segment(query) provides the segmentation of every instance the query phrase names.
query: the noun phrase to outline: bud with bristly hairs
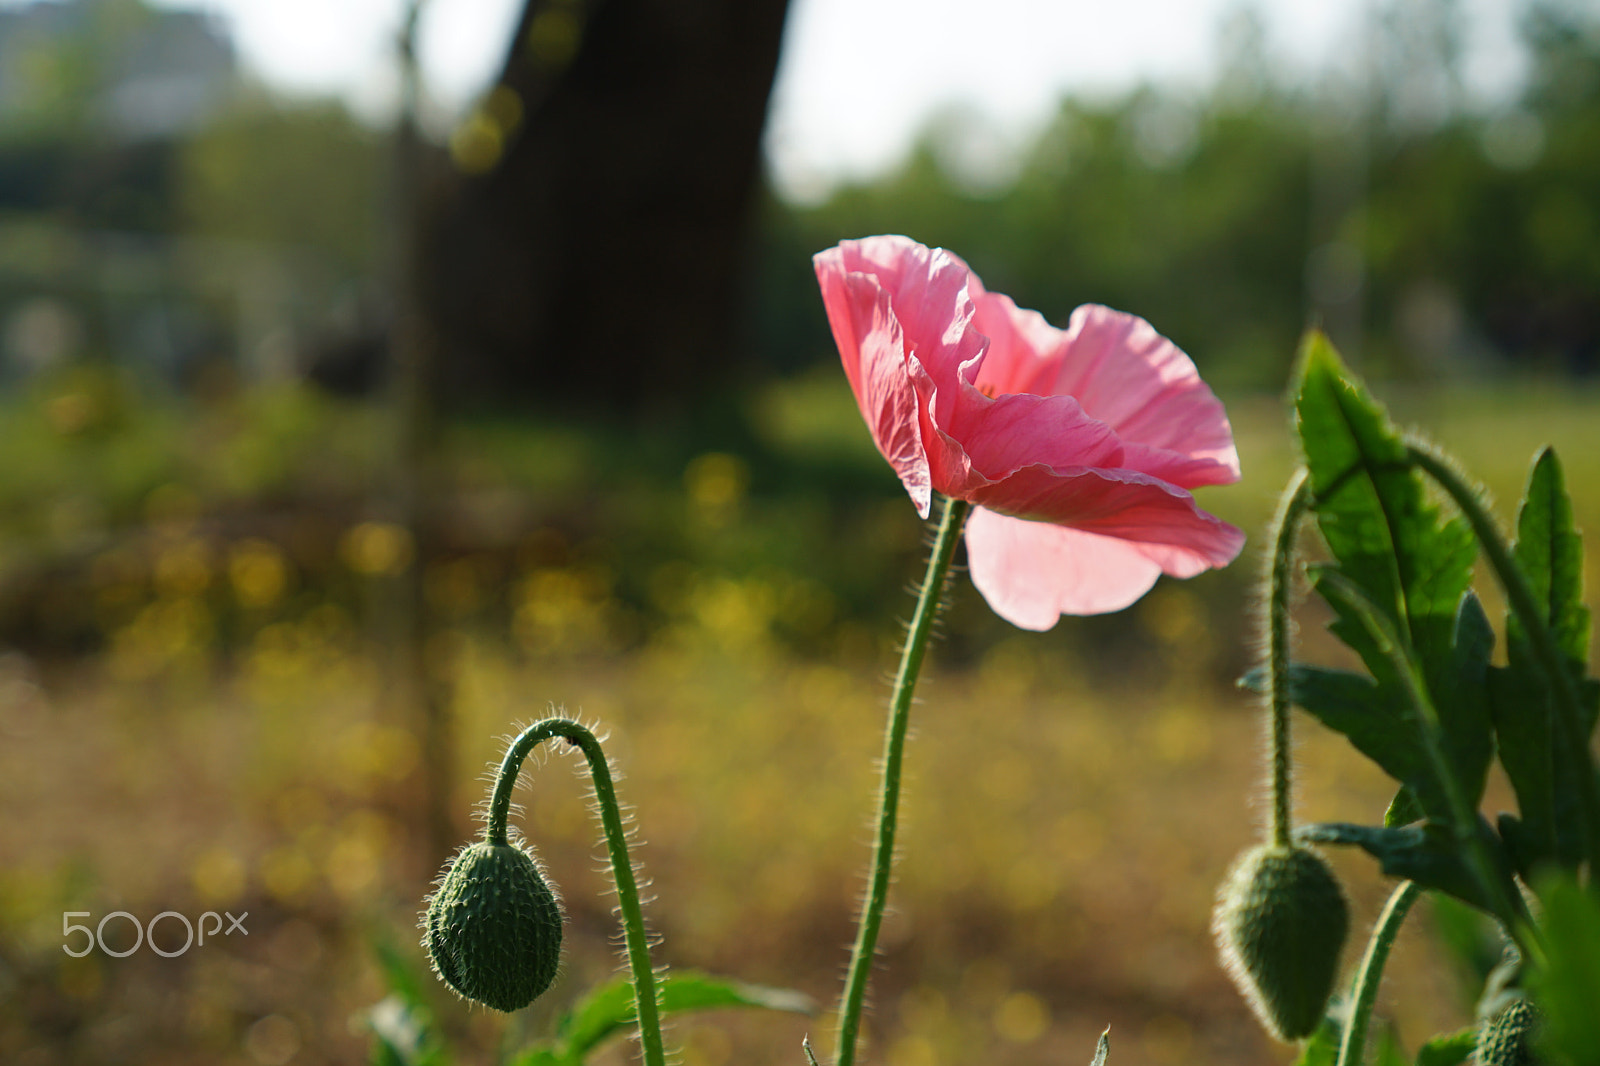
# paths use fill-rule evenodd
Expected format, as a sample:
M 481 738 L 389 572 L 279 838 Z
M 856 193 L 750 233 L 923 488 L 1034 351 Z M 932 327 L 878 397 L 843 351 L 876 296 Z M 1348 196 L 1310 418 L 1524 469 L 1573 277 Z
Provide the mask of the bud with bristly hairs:
M 535 859 L 522 846 L 478 841 L 463 849 L 450 864 L 427 905 L 424 942 L 439 976 L 460 995 L 506 1013 L 526 1007 L 553 982 L 558 970 L 562 937 L 562 913 L 555 893 L 543 877 Z
M 1321 1025 L 1337 974 L 1349 923 L 1349 912 L 1342 888 L 1326 862 L 1312 850 L 1292 845 L 1265 844 L 1245 852 L 1233 867 L 1220 892 L 1213 925 L 1223 964 L 1265 1028 L 1279 1039 L 1290 1041 L 1307 1037 Z

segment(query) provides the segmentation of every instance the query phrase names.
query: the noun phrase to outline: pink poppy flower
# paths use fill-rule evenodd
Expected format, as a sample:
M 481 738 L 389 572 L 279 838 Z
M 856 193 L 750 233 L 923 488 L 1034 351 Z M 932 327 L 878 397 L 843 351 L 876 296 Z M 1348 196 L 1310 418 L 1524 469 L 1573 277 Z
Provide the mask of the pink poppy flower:
M 989 293 L 960 258 L 896 235 L 843 242 L 814 256 L 814 265 L 843 365 L 871 435 L 925 518 L 935 491 L 976 504 L 964 530 L 972 581 L 999 615 L 1023 629 L 1048 630 L 1062 614 L 1091 614 L 1123 609 L 1147 592 L 1161 573 L 1186 578 L 1233 561 L 1243 546 L 1243 532 L 1198 508 L 1189 489 L 1238 481 L 1241 472 L 1226 413 L 1184 353 L 1140 318 L 1093 304 L 1076 309 L 1064 331 L 998 293 Z

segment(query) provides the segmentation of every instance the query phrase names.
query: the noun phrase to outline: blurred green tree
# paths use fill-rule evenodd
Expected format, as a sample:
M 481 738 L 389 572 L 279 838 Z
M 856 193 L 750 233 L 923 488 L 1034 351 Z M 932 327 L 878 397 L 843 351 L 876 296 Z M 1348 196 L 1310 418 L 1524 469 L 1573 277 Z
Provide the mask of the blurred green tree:
M 1578 5 L 1552 0 L 1531 4 L 1522 25 L 1532 71 L 1521 97 L 1486 103 L 1468 100 L 1461 81 L 1462 14 L 1455 0 L 1392 3 L 1376 8 L 1363 31 L 1369 48 L 1316 87 L 1275 70 L 1265 54 L 1260 20 L 1243 10 L 1223 26 L 1222 75 L 1199 94 L 1147 86 L 1113 99 L 1068 99 L 998 185 L 975 187 L 950 146 L 963 144 L 959 114 L 935 117 L 898 168 L 878 179 L 845 185 L 817 205 L 767 204 L 762 280 L 752 322 L 753 341 L 781 370 L 801 366 L 832 350 L 805 266 L 810 254 L 845 237 L 896 231 L 958 251 L 992 284 L 1061 325 L 1080 302 L 1102 302 L 1141 313 L 1193 355 L 1210 381 L 1280 387 L 1296 337 L 1307 321 L 1321 321 L 1377 373 L 1433 377 L 1498 367 L 1600 369 L 1600 18 Z
M 179 167 L 179 205 L 185 229 L 199 235 L 312 251 L 347 274 L 369 274 L 377 270 L 385 157 L 380 135 L 355 120 L 342 106 L 329 102 L 294 105 L 262 100 L 232 108 L 182 146 Z

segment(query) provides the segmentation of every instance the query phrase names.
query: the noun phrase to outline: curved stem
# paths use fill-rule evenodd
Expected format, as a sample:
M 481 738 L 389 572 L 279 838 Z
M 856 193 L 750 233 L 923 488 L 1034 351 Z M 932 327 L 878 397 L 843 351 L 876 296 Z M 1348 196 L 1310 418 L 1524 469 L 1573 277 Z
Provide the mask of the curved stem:
M 511 795 L 520 769 L 528 754 L 541 742 L 560 737 L 582 750 L 589 767 L 613 873 L 624 930 L 626 950 L 632 976 L 640 1040 L 645 1066 L 665 1066 L 655 976 L 651 963 L 634 869 L 629 856 L 625 831 L 609 765 L 597 738 L 586 728 L 573 720 L 553 718 L 540 721 L 522 732 L 508 749 L 496 778 L 485 835 L 488 844 L 505 847 Z
M 1290 617 L 1295 543 L 1300 520 L 1313 501 L 1308 472 L 1303 466 L 1294 474 L 1281 499 L 1273 525 L 1273 551 L 1270 563 L 1268 617 L 1268 698 L 1271 717 L 1272 793 L 1272 842 L 1279 847 L 1291 846 L 1292 802 L 1290 720 L 1291 703 L 1288 676 L 1290 661 Z
M 870 884 L 859 921 L 857 936 L 840 1005 L 835 1056 L 836 1066 L 852 1066 L 865 993 L 891 880 L 897 822 L 902 760 L 913 695 L 962 526 L 971 506 L 965 501 L 949 499 L 946 506 L 908 634 L 893 689 L 883 757 L 883 776 Z
M 1422 890 L 1415 882 L 1405 881 L 1399 885 L 1391 895 L 1371 936 L 1354 984 L 1352 1009 L 1341 1040 L 1336 1066 L 1360 1066 L 1364 1053 L 1367 1030 L 1386 962 L 1403 921 Z
M 1325 571 L 1318 581 L 1326 599 L 1341 603 L 1358 618 L 1379 649 L 1389 660 L 1402 683 L 1415 716 L 1426 756 L 1448 803 L 1458 845 L 1462 846 L 1467 864 L 1494 913 L 1530 959 L 1543 959 L 1542 948 L 1534 938 L 1538 935 L 1520 898 L 1495 874 L 1495 866 L 1477 831 L 1478 815 L 1467 800 L 1444 749 L 1443 728 L 1415 658 L 1391 623 L 1356 584 L 1338 571 Z
M 1414 445 L 1407 447 L 1410 461 L 1430 475 L 1453 499 L 1467 519 L 1499 579 L 1512 609 L 1518 616 L 1553 697 L 1554 723 L 1561 747 L 1582 761 L 1582 770 L 1577 774 L 1583 835 L 1588 848 L 1591 886 L 1600 882 L 1600 785 L 1590 751 L 1576 687 L 1527 579 L 1494 520 L 1471 485 L 1444 460 L 1425 449 Z

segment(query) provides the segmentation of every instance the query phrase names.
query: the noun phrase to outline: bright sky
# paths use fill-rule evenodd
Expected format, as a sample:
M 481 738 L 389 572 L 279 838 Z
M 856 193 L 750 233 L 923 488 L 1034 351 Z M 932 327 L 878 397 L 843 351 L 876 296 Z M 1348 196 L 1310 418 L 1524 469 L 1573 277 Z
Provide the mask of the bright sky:
M 767 152 L 782 185 L 798 190 L 845 175 L 868 175 L 900 158 L 922 121 L 937 108 L 959 103 L 987 119 L 1004 136 L 1020 139 L 1045 119 L 1064 92 L 1115 93 L 1145 80 L 1200 86 L 1213 76 L 1218 27 L 1242 0 L 921 0 L 793 0 L 768 132 Z M 337 92 L 368 116 L 381 116 L 394 98 L 392 42 L 405 0 L 155 0 L 169 7 L 209 7 L 231 24 L 244 60 L 271 84 L 289 92 Z M 464 106 L 498 68 L 521 0 L 436 0 L 425 9 L 420 54 L 431 94 L 447 114 Z M 1269 51 L 1301 71 L 1316 71 L 1356 52 L 1362 16 L 1372 0 L 1257 0 L 1267 25 Z M 1461 0 L 1469 20 L 1466 69 L 1470 86 L 1487 96 L 1514 85 L 1521 71 L 1514 41 L 1514 0 Z

